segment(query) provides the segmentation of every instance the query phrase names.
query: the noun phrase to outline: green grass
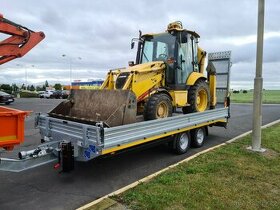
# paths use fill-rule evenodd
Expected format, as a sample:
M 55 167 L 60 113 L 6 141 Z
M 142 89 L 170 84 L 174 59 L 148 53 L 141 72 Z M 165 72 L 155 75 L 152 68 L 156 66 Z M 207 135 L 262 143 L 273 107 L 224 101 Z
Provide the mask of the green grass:
M 190 161 L 168 171 L 160 175 L 149 182 L 141 184 L 114 198 L 115 199 L 132 209 L 233 209 L 280 209 L 280 124 L 262 131 L 262 140 L 263 146 L 269 150 L 262 154 L 252 152 L 246 149 L 250 142 L 252 137 L 248 136 L 238 141 L 202 155 Z
M 268 103 L 275 104 L 280 104 L 280 90 L 264 90 L 263 93 L 263 103 L 270 104 Z M 253 91 L 248 91 L 248 93 L 241 93 L 243 92 L 237 93 L 231 93 L 230 99 L 231 97 L 231 102 L 240 103 L 252 103 L 253 101 Z

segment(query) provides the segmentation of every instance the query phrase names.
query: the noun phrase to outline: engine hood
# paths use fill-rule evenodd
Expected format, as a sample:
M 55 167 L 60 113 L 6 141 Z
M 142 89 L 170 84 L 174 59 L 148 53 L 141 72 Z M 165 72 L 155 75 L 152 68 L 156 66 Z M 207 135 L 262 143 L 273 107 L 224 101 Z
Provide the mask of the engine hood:
M 164 62 L 162 61 L 153 61 L 155 62 L 151 62 L 140 64 L 135 65 L 131 67 L 125 68 L 127 69 L 122 69 L 121 72 L 142 72 L 149 71 L 153 70 L 151 71 L 161 70 L 165 69 L 166 66 Z

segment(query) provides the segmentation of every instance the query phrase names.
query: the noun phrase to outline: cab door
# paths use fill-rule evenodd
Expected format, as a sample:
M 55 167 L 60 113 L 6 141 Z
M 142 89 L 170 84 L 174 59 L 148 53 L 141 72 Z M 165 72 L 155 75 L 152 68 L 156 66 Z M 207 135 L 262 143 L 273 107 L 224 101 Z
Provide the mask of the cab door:
M 169 83 L 168 86 L 175 90 L 185 90 L 187 89 L 186 84 L 186 82 L 190 74 L 194 71 L 198 69 L 197 62 L 197 45 L 194 41 L 191 35 L 187 33 L 182 33 L 178 35 L 175 51 L 177 51 L 174 53 L 176 58 L 175 60 L 175 64 L 172 70 L 174 71 L 172 72 L 174 79 L 171 81 L 174 83 Z

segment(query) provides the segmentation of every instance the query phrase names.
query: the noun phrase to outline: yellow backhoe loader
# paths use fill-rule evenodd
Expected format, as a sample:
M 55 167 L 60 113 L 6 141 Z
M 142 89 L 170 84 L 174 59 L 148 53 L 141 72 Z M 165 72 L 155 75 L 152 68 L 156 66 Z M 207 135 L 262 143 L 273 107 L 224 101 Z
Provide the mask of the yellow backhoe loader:
M 181 22 L 179 21 L 168 24 L 166 32 L 155 34 L 143 34 L 139 33 L 139 38 L 132 40 L 132 49 L 137 40 L 138 44 L 136 62 L 129 62 L 129 67 L 120 69 L 110 70 L 104 82 L 99 90 L 72 90 L 69 100 L 61 104 L 49 113 L 51 116 L 58 117 L 96 124 L 99 121 L 105 122 L 109 127 L 132 123 L 136 121 L 136 115 L 143 115 L 145 120 L 150 120 L 167 117 L 171 116 L 176 109 L 182 108 L 184 114 L 194 112 L 202 112 L 208 109 L 214 108 L 216 104 L 216 83 L 215 70 L 214 66 L 209 63 L 207 69 L 207 76 L 204 75 L 206 54 L 198 45 L 199 36 L 196 32 L 183 29 Z

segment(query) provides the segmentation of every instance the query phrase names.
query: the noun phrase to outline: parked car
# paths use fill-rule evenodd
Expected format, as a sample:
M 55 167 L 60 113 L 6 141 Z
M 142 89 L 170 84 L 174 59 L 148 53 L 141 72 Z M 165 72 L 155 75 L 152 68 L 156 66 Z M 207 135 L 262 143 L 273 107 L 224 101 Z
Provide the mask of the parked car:
M 0 103 L 4 103 L 8 105 L 9 104 L 13 102 L 14 102 L 14 96 L 11 95 L 7 93 L 0 91 Z
M 53 90 L 46 90 L 48 91 L 44 91 L 44 93 L 39 94 L 39 98 L 47 98 L 47 99 L 51 98 L 51 97 L 54 92 Z
M 38 96 L 39 95 L 44 93 L 46 91 L 37 91 Z
M 50 98 L 57 99 L 61 99 L 62 97 L 62 91 L 60 90 L 56 90 L 58 91 L 54 91 L 52 95 L 51 94 Z
M 51 94 L 50 98 L 57 99 L 64 99 L 68 98 L 69 94 L 69 92 L 64 90 L 56 90 L 58 91 L 54 91 L 52 95 Z
M 62 97 L 63 99 L 67 99 L 70 93 L 70 91 L 66 90 L 62 90 Z

